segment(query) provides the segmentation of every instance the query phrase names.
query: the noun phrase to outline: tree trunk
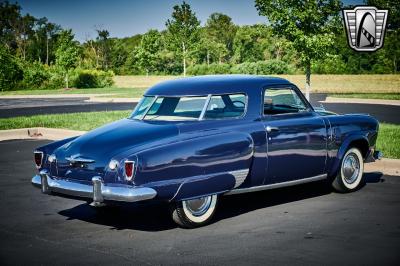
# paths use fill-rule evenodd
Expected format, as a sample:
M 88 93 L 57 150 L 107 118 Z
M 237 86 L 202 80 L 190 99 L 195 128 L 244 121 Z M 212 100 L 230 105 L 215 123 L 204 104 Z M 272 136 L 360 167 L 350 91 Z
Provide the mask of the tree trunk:
M 306 64 L 306 86 L 305 84 L 306 90 L 306 98 L 309 102 L 310 100 L 310 84 L 311 68 L 311 64 L 312 63 L 308 62 Z
M 66 87 L 68 90 L 69 86 L 69 80 L 68 71 L 66 74 L 66 80 L 65 78 L 66 83 Z
M 46 65 L 49 65 L 49 61 L 48 63 L 49 59 L 49 40 L 46 32 Z
M 186 76 L 186 49 L 185 44 L 186 43 L 182 42 L 183 58 L 183 75 Z
M 209 50 L 207 50 L 207 64 L 209 67 Z

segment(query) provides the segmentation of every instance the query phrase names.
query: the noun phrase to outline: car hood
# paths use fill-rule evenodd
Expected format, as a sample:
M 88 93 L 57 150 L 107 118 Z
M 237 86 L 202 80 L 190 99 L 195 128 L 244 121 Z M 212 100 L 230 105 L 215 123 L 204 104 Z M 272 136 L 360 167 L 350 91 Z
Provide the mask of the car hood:
M 97 165 L 105 165 L 114 156 L 126 150 L 157 140 L 177 135 L 179 131 L 176 125 L 169 123 L 154 123 L 129 119 L 124 119 L 106 125 L 91 131 L 59 147 L 55 152 L 58 161 L 69 157 L 76 158 L 82 158 L 95 161 Z

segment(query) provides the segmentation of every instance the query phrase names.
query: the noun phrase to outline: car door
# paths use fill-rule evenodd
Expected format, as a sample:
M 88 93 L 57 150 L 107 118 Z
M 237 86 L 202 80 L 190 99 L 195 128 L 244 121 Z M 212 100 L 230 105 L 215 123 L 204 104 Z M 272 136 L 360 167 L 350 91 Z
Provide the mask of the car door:
M 267 174 L 263 184 L 270 184 L 291 181 L 299 179 L 314 177 L 324 174 L 326 161 L 327 157 L 326 128 L 324 120 L 314 112 L 311 106 L 297 88 L 293 86 L 266 88 L 264 91 L 264 112 L 263 121 L 267 139 Z

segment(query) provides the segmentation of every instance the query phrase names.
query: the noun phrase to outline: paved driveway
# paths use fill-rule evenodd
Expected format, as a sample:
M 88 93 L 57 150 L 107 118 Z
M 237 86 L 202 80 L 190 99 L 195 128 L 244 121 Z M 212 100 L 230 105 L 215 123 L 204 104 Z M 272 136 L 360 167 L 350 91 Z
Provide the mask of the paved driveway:
M 188 230 L 177 228 L 168 217 L 168 207 L 140 205 L 108 210 L 102 213 L 95 212 L 82 201 L 44 195 L 30 185 L 30 179 L 35 171 L 32 159 L 32 150 L 47 141 L 19 141 L 0 142 L 0 214 L 0 265 L 27 265 L 88 264 L 104 265 L 135 264 L 188 264 L 239 265 L 270 264 L 331 265 L 400 265 L 400 177 L 382 176 L 378 173 L 364 175 L 367 183 L 360 191 L 349 194 L 335 194 L 323 183 L 308 184 L 290 188 L 225 197 L 220 203 L 215 222 L 203 228 Z

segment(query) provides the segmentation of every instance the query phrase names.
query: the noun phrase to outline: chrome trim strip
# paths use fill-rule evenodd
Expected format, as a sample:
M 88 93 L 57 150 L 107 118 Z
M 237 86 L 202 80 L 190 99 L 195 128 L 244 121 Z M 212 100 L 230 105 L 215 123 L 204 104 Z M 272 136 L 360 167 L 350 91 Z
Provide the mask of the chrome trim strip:
M 142 116 L 141 116 L 139 120 L 144 120 L 144 119 L 148 112 L 154 104 L 155 103 L 159 96 L 157 95 L 155 95 L 153 100 L 148 107 L 144 112 Z
M 297 185 L 300 184 L 311 182 L 322 180 L 327 178 L 327 174 L 322 174 L 322 175 L 296 180 L 272 184 L 258 186 L 246 188 L 236 189 L 227 192 L 225 195 L 241 194 L 242 193 L 253 192 L 271 189 L 284 187 Z
M 240 186 L 245 180 L 249 172 L 249 169 L 242 169 L 240 170 L 233 171 L 227 172 L 230 174 L 234 176 L 235 178 L 235 184 L 234 188 L 236 188 Z
M 88 159 L 80 157 L 73 157 L 72 156 L 64 158 L 71 163 L 77 163 L 75 162 L 86 163 L 93 163 L 96 161 L 92 159 Z
M 200 121 L 204 119 L 204 116 L 208 107 L 212 95 L 210 94 L 208 94 L 204 105 L 201 113 L 198 119 Z
M 70 181 L 52 178 L 48 175 L 46 171 L 41 171 L 40 175 L 37 175 L 32 178 L 32 184 L 36 187 L 41 187 L 44 193 L 56 192 L 61 194 L 87 198 L 92 198 L 96 202 L 101 202 L 104 200 L 108 200 L 130 202 L 142 201 L 156 197 L 157 193 L 154 189 L 147 187 L 119 186 L 108 186 L 103 183 L 101 177 L 93 177 L 92 179 L 93 185 L 88 185 Z
M 225 174 L 232 174 L 235 179 L 235 183 L 234 188 L 235 188 L 239 186 L 243 183 L 247 176 L 249 172 L 249 169 L 239 169 L 241 170 L 237 170 L 226 172 L 219 172 L 212 174 L 208 175 L 208 177 L 212 177 Z M 187 183 L 188 179 L 195 177 L 200 177 L 198 176 L 191 176 L 193 177 L 189 177 L 183 178 L 183 180 L 180 184 L 176 192 L 172 198 L 171 197 L 170 201 L 173 201 L 179 193 L 183 185 Z

